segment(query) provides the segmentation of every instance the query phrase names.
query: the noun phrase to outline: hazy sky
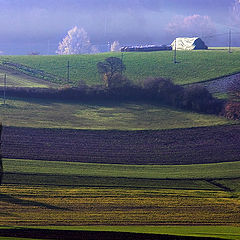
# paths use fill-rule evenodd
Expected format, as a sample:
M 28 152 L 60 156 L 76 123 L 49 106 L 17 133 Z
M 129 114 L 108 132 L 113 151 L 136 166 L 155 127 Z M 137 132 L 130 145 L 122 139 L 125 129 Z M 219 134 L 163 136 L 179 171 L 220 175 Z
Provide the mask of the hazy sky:
M 0 46 L 0 50 L 5 54 L 27 54 L 33 51 L 38 51 L 42 54 L 54 54 L 58 44 L 67 33 L 67 31 L 76 25 L 84 28 L 87 32 L 92 43 L 98 45 L 103 45 L 118 39 L 121 45 L 142 44 L 170 44 L 174 37 L 179 36 L 191 36 L 200 35 L 209 44 L 227 45 L 227 34 L 223 35 L 216 34 L 227 33 L 231 27 L 233 34 L 233 44 L 240 45 L 240 35 L 236 34 L 240 31 L 240 4 L 238 0 L 40 0 L 0 0 L 0 27 L 1 31 Z

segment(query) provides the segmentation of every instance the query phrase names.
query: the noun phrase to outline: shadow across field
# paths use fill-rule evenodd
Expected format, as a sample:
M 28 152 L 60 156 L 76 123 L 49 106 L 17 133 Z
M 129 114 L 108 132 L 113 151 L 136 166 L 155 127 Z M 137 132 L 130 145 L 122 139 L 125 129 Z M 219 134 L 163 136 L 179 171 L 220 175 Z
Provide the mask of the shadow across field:
M 68 210 L 65 208 L 57 207 L 55 206 L 30 200 L 25 200 L 17 198 L 14 197 L 7 194 L 0 194 L 0 202 L 4 202 L 8 203 L 15 204 L 23 206 L 39 207 L 48 209 L 53 210 Z
M 201 240 L 208 239 L 216 239 L 218 238 L 200 237 L 178 236 L 166 235 L 148 234 L 130 233 L 118 232 L 114 232 L 80 231 L 56 230 L 52 230 L 44 229 L 45 230 L 38 229 L 21 229 L 0 229 L 0 236 L 7 237 L 30 238 L 52 239 L 71 240 L 123 240 L 121 239 L 127 240 L 131 240 L 135 239 L 142 240 L 172 240 L 197 239 Z
M 139 189 L 167 189 L 190 190 L 205 190 L 224 191 L 231 192 L 232 190 L 219 183 L 215 183 L 213 179 L 192 179 L 188 178 L 184 179 L 168 178 L 169 179 L 141 178 L 114 177 L 107 177 L 70 175 L 44 174 L 10 173 L 8 172 L 4 174 L 4 179 L 3 184 L 21 184 L 26 185 L 49 186 L 57 186 L 62 187 L 66 186 L 73 187 L 98 187 L 119 188 L 119 187 Z M 0 195 L 0 202 L 1 200 L 1 193 Z

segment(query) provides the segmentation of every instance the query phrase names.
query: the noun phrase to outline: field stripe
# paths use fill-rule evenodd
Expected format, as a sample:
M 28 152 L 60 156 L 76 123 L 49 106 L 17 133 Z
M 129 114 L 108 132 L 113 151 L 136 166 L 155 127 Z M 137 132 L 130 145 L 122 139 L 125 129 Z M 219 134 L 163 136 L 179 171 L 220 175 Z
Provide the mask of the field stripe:
M 46 174 L 65 175 L 70 175 L 98 177 L 114 177 L 137 178 L 144 179 L 142 178 L 157 179 L 216 179 L 239 178 L 240 161 L 211 164 L 178 165 L 132 165 L 108 164 L 74 163 L 70 162 L 48 161 L 13 159 L 3 159 L 4 172 L 19 173 Z

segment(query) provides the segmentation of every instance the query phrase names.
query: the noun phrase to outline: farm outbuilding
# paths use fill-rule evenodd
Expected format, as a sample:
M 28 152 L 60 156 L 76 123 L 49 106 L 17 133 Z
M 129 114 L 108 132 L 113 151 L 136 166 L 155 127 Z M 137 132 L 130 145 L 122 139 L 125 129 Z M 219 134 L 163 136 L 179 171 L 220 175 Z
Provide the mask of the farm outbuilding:
M 202 39 L 198 37 L 190 38 L 185 37 L 183 38 L 177 38 L 173 41 L 171 45 L 173 50 L 176 49 L 177 50 L 193 50 L 208 49 L 208 47 L 207 47 Z M 175 44 L 176 44 L 176 48 L 175 48 Z
M 127 46 L 120 48 L 121 52 L 144 52 L 161 51 L 167 51 L 172 50 L 172 47 L 169 45 L 146 45 L 142 46 Z

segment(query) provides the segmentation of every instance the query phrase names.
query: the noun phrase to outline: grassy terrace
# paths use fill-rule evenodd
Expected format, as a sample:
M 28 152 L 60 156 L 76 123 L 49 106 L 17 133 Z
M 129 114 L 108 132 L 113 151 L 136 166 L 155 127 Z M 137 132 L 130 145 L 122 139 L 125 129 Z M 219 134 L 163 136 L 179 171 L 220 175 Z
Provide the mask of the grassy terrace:
M 205 51 L 177 51 L 177 58 L 178 64 L 173 64 L 173 52 L 171 51 L 143 53 L 124 53 L 123 60 L 127 68 L 126 75 L 132 81 L 137 82 L 148 77 L 159 77 L 159 76 L 172 79 L 176 84 L 185 84 L 213 79 L 218 77 L 240 72 L 240 51 L 236 47 L 230 55 L 227 50 L 217 49 Z M 101 84 L 100 78 L 97 72 L 96 64 L 101 61 L 110 56 L 121 57 L 121 53 L 102 53 L 104 54 L 88 55 L 56 56 L 0 56 L 0 62 L 4 63 L 4 61 L 17 63 L 28 66 L 32 69 L 37 69 L 58 77 L 59 79 L 51 80 L 61 84 L 66 83 L 67 73 L 67 61 L 70 61 L 71 68 L 70 75 L 71 82 L 75 84 L 82 79 L 89 85 L 96 84 Z M 47 75 L 32 72 L 30 73 L 36 77 L 40 77 L 49 80 Z M 20 70 L 19 66 L 14 68 Z
M 160 129 L 187 128 L 191 127 L 208 126 L 221 125 L 234 123 L 225 118 L 212 115 L 201 114 L 183 111 L 177 109 L 148 104 L 122 103 L 111 103 L 107 102 L 97 103 L 96 102 L 90 103 L 56 102 L 44 100 L 24 99 L 9 99 L 6 106 L 0 105 L 0 109 L 1 113 L 0 120 L 6 126 L 31 127 L 40 128 L 38 127 L 57 128 L 95 129 L 139 130 Z
M 37 174 L 70 175 L 76 175 L 88 177 L 88 176 L 97 177 L 116 177 L 133 178 L 156 179 L 203 179 L 226 178 L 236 178 L 240 177 L 239 170 L 240 166 L 240 162 L 234 162 L 210 164 L 179 165 L 178 166 L 172 165 L 130 165 L 108 164 L 81 163 L 48 161 L 12 159 L 4 159 L 4 166 L 5 172 L 31 174 Z

